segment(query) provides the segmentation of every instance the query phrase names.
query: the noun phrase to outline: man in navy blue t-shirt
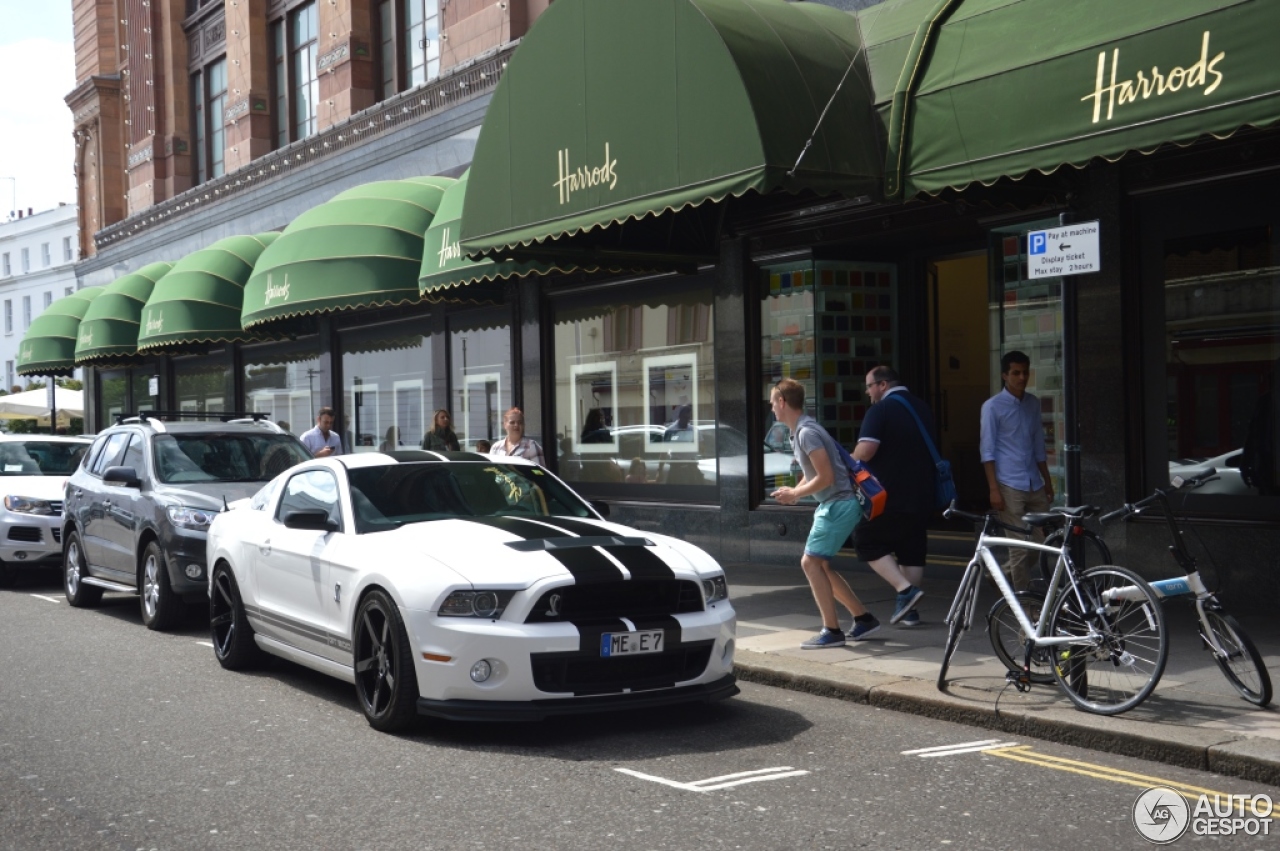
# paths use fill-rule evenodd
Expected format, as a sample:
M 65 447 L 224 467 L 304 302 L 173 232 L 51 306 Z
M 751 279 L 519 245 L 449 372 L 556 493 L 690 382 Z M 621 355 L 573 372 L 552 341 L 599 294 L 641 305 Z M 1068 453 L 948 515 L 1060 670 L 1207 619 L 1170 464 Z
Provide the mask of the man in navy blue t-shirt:
M 908 404 L 929 428 L 934 419 L 926 403 L 901 385 L 899 375 L 891 367 L 880 365 L 866 375 L 866 390 L 872 404 L 863 420 L 853 457 L 864 462 L 885 488 L 887 495 L 885 511 L 877 518 L 862 522 L 855 530 L 854 543 L 858 556 L 898 591 L 896 610 L 889 622 L 912 627 L 920 622 L 915 607 L 923 593 L 920 589 L 927 553 L 927 522 L 934 509 L 937 471 L 932 456 Z

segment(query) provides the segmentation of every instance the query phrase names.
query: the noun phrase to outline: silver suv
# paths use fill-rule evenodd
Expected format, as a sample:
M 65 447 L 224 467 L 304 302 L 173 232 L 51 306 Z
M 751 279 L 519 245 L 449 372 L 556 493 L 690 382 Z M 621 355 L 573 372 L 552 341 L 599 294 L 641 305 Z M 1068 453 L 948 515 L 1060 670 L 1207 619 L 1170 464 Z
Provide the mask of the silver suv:
M 167 629 L 181 620 L 184 602 L 207 602 L 206 533 L 212 518 L 229 502 L 252 495 L 276 475 L 311 456 L 298 439 L 262 417 L 226 422 L 165 422 L 155 416 L 128 418 L 100 433 L 84 461 L 67 482 L 62 530 L 64 591 L 71 606 L 86 607 L 97 605 L 106 590 L 140 595 L 143 622 L 151 629 Z

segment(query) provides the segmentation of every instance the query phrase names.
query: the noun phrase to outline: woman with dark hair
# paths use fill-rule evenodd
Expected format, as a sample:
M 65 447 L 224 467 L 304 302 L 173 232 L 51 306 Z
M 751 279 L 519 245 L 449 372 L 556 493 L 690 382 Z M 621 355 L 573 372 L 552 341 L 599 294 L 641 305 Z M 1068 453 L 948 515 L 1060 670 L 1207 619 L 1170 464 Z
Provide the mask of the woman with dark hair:
M 449 413 L 442 408 L 434 412 L 432 427 L 425 435 L 422 445 L 423 449 L 435 451 L 461 451 L 456 435 L 450 426 L 451 419 Z

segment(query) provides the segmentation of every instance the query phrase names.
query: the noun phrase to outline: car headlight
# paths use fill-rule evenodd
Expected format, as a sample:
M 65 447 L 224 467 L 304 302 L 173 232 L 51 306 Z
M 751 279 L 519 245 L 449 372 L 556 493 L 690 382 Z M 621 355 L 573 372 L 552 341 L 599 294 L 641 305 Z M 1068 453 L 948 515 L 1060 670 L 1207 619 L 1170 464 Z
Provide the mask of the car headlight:
M 50 502 L 46 500 L 16 495 L 6 495 L 3 500 L 5 508 L 12 512 L 39 515 L 51 515 L 55 513 Z
M 169 520 L 177 527 L 203 531 L 207 529 L 218 512 L 204 509 L 182 506 L 168 506 L 167 511 Z
M 455 591 L 448 595 L 441 605 L 439 612 L 440 616 L 457 617 L 470 617 L 488 619 L 498 619 L 514 595 L 515 591 L 469 590 L 467 591 Z
M 722 573 L 720 575 L 702 580 L 702 585 L 704 597 L 704 602 L 708 605 L 728 599 L 727 583 L 726 578 Z

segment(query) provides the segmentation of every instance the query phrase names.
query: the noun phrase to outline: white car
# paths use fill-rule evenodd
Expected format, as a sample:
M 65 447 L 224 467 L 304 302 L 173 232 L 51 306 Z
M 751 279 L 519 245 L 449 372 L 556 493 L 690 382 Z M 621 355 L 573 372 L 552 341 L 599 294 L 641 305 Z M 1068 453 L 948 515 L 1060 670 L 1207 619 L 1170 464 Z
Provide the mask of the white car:
M 708 554 L 686 542 L 610 523 L 550 472 L 520 459 L 413 451 L 339 456 L 303 463 L 275 478 L 250 500 L 239 500 L 215 518 L 208 532 L 212 637 L 217 659 L 227 669 L 248 667 L 262 650 L 353 683 L 370 725 L 386 731 L 407 727 L 420 714 L 450 719 L 509 720 L 727 698 L 738 692 L 732 671 L 736 620 L 722 568 Z
M 1240 466 L 1243 450 L 1238 449 L 1209 458 L 1186 458 L 1169 461 L 1169 474 L 1171 481 L 1174 476 L 1190 477 L 1203 472 L 1209 467 L 1215 468 L 1217 477 L 1198 488 L 1194 493 L 1203 494 L 1256 495 L 1257 491 L 1245 484 L 1240 470 Z
M 93 441 L 88 438 L 26 434 L 22 435 L 0 435 L 0 488 L 4 489 L 0 513 L 0 586 L 11 585 L 19 569 L 60 569 L 62 564 L 61 527 L 65 483 Z

